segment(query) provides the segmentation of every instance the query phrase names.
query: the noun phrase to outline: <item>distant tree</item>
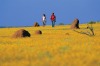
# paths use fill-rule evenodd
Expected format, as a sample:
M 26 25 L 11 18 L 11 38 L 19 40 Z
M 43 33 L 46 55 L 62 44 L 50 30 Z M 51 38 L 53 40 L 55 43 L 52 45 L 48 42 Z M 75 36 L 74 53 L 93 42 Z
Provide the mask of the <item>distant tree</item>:
M 59 23 L 59 25 L 64 25 L 64 23 Z
M 89 22 L 87 23 L 89 24 L 95 24 L 97 22 L 91 21 Z
M 100 23 L 100 21 L 96 21 L 96 23 Z

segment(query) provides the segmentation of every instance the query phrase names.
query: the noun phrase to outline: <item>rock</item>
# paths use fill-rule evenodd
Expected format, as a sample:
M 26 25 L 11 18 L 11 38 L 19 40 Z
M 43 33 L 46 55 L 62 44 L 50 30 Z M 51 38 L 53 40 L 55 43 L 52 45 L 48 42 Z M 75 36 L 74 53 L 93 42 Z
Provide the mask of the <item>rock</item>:
M 29 32 L 23 29 L 21 29 L 17 31 L 13 34 L 13 36 L 11 37 L 15 38 L 28 37 L 30 37 L 31 36 Z
M 37 30 L 36 29 L 35 34 L 42 34 L 42 31 L 41 30 Z
M 71 29 L 79 29 L 79 20 L 77 19 L 75 19 L 72 24 L 71 27 Z
M 39 27 L 40 25 L 39 26 L 38 22 L 35 22 L 33 26 L 35 27 Z

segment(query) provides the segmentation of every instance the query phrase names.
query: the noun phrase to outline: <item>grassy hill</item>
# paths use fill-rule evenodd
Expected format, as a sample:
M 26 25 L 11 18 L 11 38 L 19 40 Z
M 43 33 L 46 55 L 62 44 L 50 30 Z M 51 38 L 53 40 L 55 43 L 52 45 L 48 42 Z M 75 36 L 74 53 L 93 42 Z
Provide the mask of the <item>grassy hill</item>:
M 80 25 L 80 29 L 76 29 L 74 30 L 70 29 L 70 25 L 55 26 L 53 29 L 51 26 L 41 27 L 43 26 L 37 27 L 29 27 L 11 28 L 0 28 L 0 66 L 100 66 L 100 25 L 99 23 L 97 24 L 96 24 L 91 25 L 93 26 L 95 35 L 93 36 L 89 35 L 92 34 L 90 30 L 85 28 L 88 26 L 86 24 L 82 24 Z M 16 31 L 20 29 L 24 29 L 28 31 L 31 35 L 31 37 L 24 38 L 20 38 L 16 39 L 10 37 L 14 34 L 15 30 Z M 41 30 L 43 34 L 41 35 L 36 35 L 35 32 L 37 30 Z

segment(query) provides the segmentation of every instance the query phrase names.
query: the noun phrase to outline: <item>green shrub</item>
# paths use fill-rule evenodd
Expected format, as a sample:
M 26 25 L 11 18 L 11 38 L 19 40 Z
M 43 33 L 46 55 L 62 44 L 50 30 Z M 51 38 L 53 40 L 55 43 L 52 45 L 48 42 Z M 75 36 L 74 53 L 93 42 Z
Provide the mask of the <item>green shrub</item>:
M 59 25 L 64 25 L 64 23 L 59 23 Z
M 89 22 L 87 23 L 89 24 L 95 24 L 97 22 L 91 21 Z

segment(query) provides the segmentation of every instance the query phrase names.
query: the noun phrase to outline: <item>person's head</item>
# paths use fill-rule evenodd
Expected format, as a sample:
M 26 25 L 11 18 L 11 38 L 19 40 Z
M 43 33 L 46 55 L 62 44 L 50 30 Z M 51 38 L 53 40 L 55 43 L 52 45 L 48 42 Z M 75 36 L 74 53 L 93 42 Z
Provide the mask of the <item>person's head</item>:
M 54 15 L 54 13 L 51 14 Z
M 45 14 L 42 15 L 45 16 Z

